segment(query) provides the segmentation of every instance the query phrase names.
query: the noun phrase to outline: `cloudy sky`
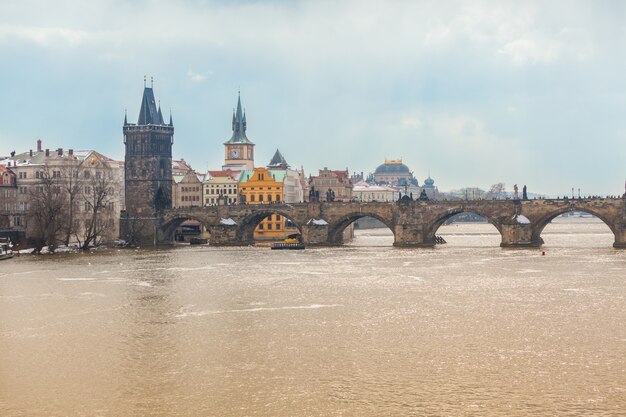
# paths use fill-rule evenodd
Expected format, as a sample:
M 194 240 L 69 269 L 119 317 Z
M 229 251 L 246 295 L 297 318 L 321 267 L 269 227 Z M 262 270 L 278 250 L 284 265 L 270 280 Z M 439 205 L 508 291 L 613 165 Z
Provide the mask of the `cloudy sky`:
M 0 154 L 31 149 L 39 137 L 48 148 L 96 149 L 111 157 L 123 159 L 122 125 L 125 108 L 131 121 L 138 117 L 144 74 L 155 79 L 154 89 L 166 115 L 172 109 L 175 127 L 174 157 L 187 159 L 198 171 L 219 168 L 223 161 L 223 144 L 230 136 L 230 123 L 239 88 L 248 119 L 248 137 L 256 144 L 256 165 L 266 165 L 278 147 L 291 165 L 313 172 L 322 167 L 370 172 L 386 159 L 402 158 L 421 183 L 430 173 L 442 190 L 504 182 L 510 190 L 514 183 L 527 184 L 530 191 L 559 196 L 579 187 L 582 194 L 622 194 L 626 177 L 626 2 L 620 1 L 283 1 L 167 1 L 65 0 L 61 2 L 27 0 L 0 0 Z

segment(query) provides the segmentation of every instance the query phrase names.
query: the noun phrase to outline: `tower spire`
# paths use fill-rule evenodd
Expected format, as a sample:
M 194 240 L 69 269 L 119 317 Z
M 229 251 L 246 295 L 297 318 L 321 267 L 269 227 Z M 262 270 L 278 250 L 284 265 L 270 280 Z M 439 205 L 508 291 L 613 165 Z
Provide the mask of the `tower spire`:
M 127 118 L 127 110 L 125 107 L 124 118 L 124 126 L 128 125 Z

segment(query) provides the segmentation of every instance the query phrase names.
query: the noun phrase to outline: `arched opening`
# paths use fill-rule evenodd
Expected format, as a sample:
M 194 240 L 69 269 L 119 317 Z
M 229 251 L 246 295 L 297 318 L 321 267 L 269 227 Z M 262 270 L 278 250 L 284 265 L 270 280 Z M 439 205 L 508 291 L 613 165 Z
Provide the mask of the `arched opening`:
M 472 247 L 495 247 L 499 246 L 502 240 L 501 234 L 499 230 L 489 218 L 478 213 L 472 212 L 456 212 L 447 215 L 440 219 L 433 225 L 429 238 L 434 240 L 438 244 L 444 244 L 453 246 Z
M 552 214 L 546 218 L 539 221 L 533 234 L 533 239 L 543 243 L 543 248 L 558 247 L 608 247 L 612 246 L 615 240 L 615 235 L 608 222 L 601 218 L 596 214 L 586 211 L 562 211 Z
M 386 220 L 376 215 L 365 213 L 355 213 L 344 217 L 330 228 L 329 233 L 329 241 L 334 244 L 347 244 L 351 246 L 392 246 L 395 238 L 393 230 L 388 225 Z
M 298 223 L 281 211 L 276 211 L 269 209 L 257 212 L 249 216 L 242 221 L 237 231 L 237 239 L 244 243 L 252 245 L 268 246 L 273 242 L 282 241 L 286 239 L 293 239 L 301 241 L 302 237 L 302 231 Z
M 164 224 L 162 228 L 163 237 L 163 241 L 177 243 L 208 243 L 210 237 L 210 233 L 204 224 L 200 221 L 191 217 L 178 217 Z

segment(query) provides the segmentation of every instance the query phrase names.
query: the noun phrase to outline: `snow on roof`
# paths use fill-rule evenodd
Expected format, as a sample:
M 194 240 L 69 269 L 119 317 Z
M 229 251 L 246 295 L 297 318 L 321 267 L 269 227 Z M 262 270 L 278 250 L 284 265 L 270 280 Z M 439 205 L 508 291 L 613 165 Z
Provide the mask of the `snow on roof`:
M 233 219 L 229 218 L 226 219 L 222 218 L 221 218 L 219 223 L 223 225 L 227 225 L 232 226 L 237 224 Z
M 307 224 L 318 225 L 316 226 L 328 225 L 328 221 L 327 223 L 324 219 L 312 219 L 308 221 Z

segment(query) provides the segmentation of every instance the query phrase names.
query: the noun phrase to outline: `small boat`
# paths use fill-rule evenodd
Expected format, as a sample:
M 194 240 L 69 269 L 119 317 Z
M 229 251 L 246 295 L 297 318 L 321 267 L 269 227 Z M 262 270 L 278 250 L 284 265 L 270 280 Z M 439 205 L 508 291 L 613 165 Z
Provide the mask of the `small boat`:
M 8 259 L 13 257 L 14 255 L 12 250 L 12 246 L 11 241 L 5 238 L 0 238 L 0 260 Z
M 304 244 L 297 241 L 295 242 L 290 242 L 285 241 L 281 242 L 276 242 L 272 244 L 271 249 L 274 250 L 301 250 L 305 249 L 305 248 Z

